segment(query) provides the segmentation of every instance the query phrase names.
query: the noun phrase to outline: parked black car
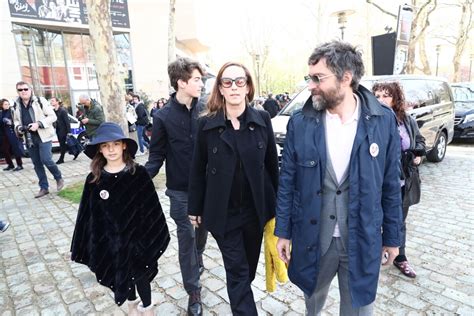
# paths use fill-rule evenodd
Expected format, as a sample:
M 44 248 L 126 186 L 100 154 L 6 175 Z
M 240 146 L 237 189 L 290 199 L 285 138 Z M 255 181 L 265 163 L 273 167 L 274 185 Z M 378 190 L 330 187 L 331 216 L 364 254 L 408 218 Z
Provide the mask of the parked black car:
M 450 84 L 454 95 L 455 112 L 454 131 L 454 140 L 474 140 L 474 82 L 469 83 L 456 83 Z
M 368 76 L 362 78 L 361 84 L 368 89 L 371 90 L 373 84 L 377 81 L 398 81 L 402 85 L 409 108 L 407 110 L 416 120 L 420 129 L 421 134 L 425 137 L 427 153 L 427 159 L 432 162 L 439 162 L 443 160 L 446 152 L 447 145 L 452 141 L 454 133 L 454 108 L 453 95 L 450 87 L 445 79 L 438 77 L 418 75 L 390 75 L 388 76 Z M 286 126 L 290 115 L 295 111 L 301 108 L 309 97 L 310 93 L 306 87 L 295 97 L 272 119 L 272 123 L 280 157 L 283 146 L 286 132 Z

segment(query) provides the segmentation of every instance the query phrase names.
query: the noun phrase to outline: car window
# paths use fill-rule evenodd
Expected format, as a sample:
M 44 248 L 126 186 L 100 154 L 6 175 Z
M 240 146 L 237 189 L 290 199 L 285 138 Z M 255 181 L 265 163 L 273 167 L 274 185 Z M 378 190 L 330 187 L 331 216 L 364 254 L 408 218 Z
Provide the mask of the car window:
M 454 95 L 454 100 L 457 101 L 473 101 L 474 99 L 474 90 L 469 87 L 465 86 L 452 86 L 452 90 Z
M 310 95 L 310 91 L 309 91 L 306 86 L 302 91 L 295 96 L 283 109 L 279 115 L 285 115 L 290 116 L 296 111 L 302 108 L 308 99 Z

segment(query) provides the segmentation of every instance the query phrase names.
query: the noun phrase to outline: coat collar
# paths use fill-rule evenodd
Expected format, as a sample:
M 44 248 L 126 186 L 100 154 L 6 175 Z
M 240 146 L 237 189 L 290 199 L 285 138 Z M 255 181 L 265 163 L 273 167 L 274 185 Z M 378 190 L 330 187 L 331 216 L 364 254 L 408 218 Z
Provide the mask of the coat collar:
M 253 123 L 261 126 L 266 128 L 266 125 L 262 117 L 258 112 L 258 110 L 252 108 L 247 105 L 244 113 L 243 122 L 245 126 L 249 125 Z M 217 112 L 215 116 L 209 116 L 207 121 L 202 130 L 208 130 L 220 127 L 226 128 L 226 120 L 223 110 Z
M 365 118 L 375 116 L 379 116 L 383 115 L 383 111 L 382 106 L 371 92 L 361 85 L 360 84 L 358 88 L 354 93 L 359 97 L 361 108 L 360 117 Z M 317 121 L 320 121 L 323 111 L 319 109 L 319 111 L 314 108 L 312 100 L 312 96 L 310 96 L 303 106 L 302 112 L 304 116 L 308 117 L 312 117 L 317 119 Z
M 176 97 L 176 92 L 174 92 L 170 97 L 170 103 L 172 107 L 182 110 L 187 110 L 187 109 L 186 105 L 179 102 Z M 198 102 L 198 98 L 193 98 L 191 105 L 191 110 L 192 108 L 193 110 Z

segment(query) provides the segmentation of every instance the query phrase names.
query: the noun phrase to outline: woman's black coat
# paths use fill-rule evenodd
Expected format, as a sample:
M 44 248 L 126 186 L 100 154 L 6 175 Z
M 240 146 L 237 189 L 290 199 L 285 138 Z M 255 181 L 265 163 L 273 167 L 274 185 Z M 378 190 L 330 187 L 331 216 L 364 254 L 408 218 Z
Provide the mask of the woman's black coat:
M 220 111 L 214 116 L 202 117 L 199 121 L 193 158 L 191 166 L 188 195 L 188 214 L 202 216 L 203 226 L 213 234 L 223 235 L 225 231 L 228 205 L 237 161 L 237 157 L 233 150 L 231 132 L 226 125 L 224 113 Z M 244 120 L 241 124 L 242 131 L 236 141 L 245 173 L 248 180 L 253 198 L 253 204 L 256 210 L 262 232 L 267 221 L 275 216 L 276 196 L 278 181 L 278 161 L 275 141 L 269 114 L 264 111 L 259 111 L 247 106 Z
M 65 139 L 68 133 L 71 133 L 71 129 L 67 110 L 62 107 L 59 107 L 57 111 L 56 109 L 55 112 L 57 119 L 55 123 L 56 133 L 58 137 L 58 139 Z
M 128 298 L 131 291 L 136 291 L 134 286 L 139 279 L 151 282 L 158 272 L 157 262 L 167 247 L 170 237 L 166 221 L 153 183 L 145 168 L 137 165 L 135 173 L 125 170 L 115 174 L 103 173 L 98 183 L 90 183 L 92 173 L 87 176 L 79 208 L 71 246 L 71 260 L 86 265 L 96 274 L 97 281 L 102 285 L 110 288 L 115 293 L 115 301 L 119 306 Z
M 18 137 L 14 130 L 14 112 L 11 107 L 10 109 L 0 111 L 0 128 L 2 131 L 0 135 L 6 135 L 7 140 L 10 145 L 13 155 L 20 158 L 24 156 L 24 151 L 22 143 L 18 138 Z M 8 121 L 12 124 L 7 124 Z M 0 140 L 0 144 L 1 142 L 3 140 Z
M 405 179 L 405 184 L 402 190 L 404 190 L 403 201 L 403 207 L 405 208 L 415 204 L 419 203 L 421 195 L 421 182 L 418 167 L 413 163 L 413 159 L 418 156 L 424 156 L 426 152 L 425 143 L 425 139 L 421 134 L 414 118 L 407 114 L 403 122 L 408 134 L 410 138 L 410 148 L 401 154 L 401 159 L 404 181 Z

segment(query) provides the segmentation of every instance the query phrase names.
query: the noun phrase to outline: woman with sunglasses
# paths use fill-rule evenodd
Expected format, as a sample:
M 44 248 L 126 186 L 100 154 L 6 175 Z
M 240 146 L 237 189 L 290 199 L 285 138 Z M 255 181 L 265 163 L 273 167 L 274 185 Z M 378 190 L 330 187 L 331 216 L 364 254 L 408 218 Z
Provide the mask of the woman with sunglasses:
M 278 163 L 276 146 L 269 114 L 263 111 L 259 111 L 249 106 L 254 96 L 255 88 L 249 71 L 243 64 L 231 62 L 226 64 L 219 70 L 216 81 L 207 104 L 207 109 L 199 121 L 193 159 L 190 173 L 188 205 L 190 222 L 195 226 L 203 225 L 215 238 L 222 254 L 226 273 L 227 289 L 233 315 L 258 315 L 250 283 L 254 280 L 259 258 L 264 226 L 275 214 L 276 195 L 278 179 Z

